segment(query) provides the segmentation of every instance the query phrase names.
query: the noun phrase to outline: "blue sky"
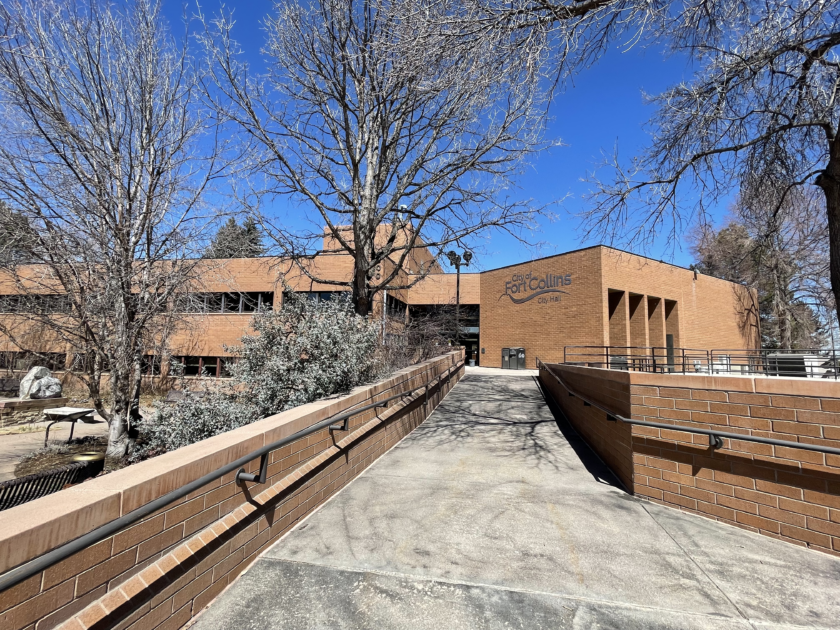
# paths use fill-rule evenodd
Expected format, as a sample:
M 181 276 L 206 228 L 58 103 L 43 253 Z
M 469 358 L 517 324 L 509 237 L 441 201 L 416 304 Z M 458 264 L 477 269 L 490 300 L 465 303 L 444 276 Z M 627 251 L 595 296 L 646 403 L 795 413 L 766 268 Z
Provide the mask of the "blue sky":
M 548 137 L 562 140 L 564 146 L 546 151 L 536 159 L 518 181 L 520 189 L 514 193 L 543 205 L 563 198 L 562 203 L 552 209 L 556 219 L 541 221 L 540 228 L 531 238 L 544 244 L 538 249 L 528 248 L 505 234 L 495 234 L 481 245 L 476 267 L 489 269 L 582 247 L 596 243 L 581 240 L 577 215 L 585 206 L 589 184 L 582 180 L 602 161 L 602 152 L 611 153 L 616 143 L 623 158 L 628 159 L 644 147 L 649 137 L 644 126 L 653 113 L 653 108 L 644 102 L 643 92 L 654 93 L 691 76 L 691 69 L 683 57 L 665 57 L 659 49 L 635 47 L 626 52 L 618 41 L 596 65 L 580 73 L 563 92 L 556 93 L 550 112 L 552 121 L 548 129 Z M 264 39 L 260 24 L 261 19 L 270 12 L 272 3 L 267 0 L 226 2 L 227 9 L 234 9 L 237 22 L 235 34 L 253 66 L 260 67 L 260 48 Z M 686 244 L 673 251 L 662 243 L 655 247 L 639 253 L 687 266 L 692 260 Z M 183 4 L 178 0 L 166 0 L 166 12 L 175 32 L 179 32 Z M 211 15 L 219 5 L 212 1 L 202 3 L 203 10 Z M 277 200 L 275 210 L 281 214 L 287 206 L 285 201 Z M 716 214 L 719 220 L 726 209 L 721 207 Z

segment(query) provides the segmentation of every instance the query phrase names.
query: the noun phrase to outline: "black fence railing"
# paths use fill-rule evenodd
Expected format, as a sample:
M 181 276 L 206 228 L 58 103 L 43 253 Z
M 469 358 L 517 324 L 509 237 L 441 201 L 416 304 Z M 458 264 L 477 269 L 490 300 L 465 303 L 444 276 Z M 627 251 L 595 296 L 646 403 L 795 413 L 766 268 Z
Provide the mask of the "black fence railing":
M 721 349 L 706 350 L 670 347 L 618 346 L 565 346 L 563 362 L 567 364 L 630 371 L 666 373 L 756 376 L 838 379 L 840 350 L 834 349 Z

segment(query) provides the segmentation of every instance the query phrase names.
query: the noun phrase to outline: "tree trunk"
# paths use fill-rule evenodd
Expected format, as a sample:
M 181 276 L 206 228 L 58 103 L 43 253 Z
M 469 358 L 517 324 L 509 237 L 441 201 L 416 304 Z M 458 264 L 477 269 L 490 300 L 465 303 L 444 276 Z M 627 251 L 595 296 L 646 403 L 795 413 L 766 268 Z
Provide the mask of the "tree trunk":
M 831 286 L 835 301 L 835 310 L 840 322 L 840 133 L 830 148 L 831 155 L 827 167 L 816 179 L 816 185 L 822 189 L 825 197 L 829 236 L 829 265 Z
M 367 280 L 366 265 L 360 264 L 358 260 L 355 265 L 352 289 L 352 296 L 355 312 L 358 315 L 365 317 L 369 316 L 371 304 L 371 297 Z
M 129 453 L 131 446 L 129 432 L 131 417 L 131 381 L 128 373 L 120 367 L 112 366 L 111 375 L 111 387 L 113 398 L 113 409 L 109 426 L 109 439 L 106 453 L 107 457 L 122 458 Z

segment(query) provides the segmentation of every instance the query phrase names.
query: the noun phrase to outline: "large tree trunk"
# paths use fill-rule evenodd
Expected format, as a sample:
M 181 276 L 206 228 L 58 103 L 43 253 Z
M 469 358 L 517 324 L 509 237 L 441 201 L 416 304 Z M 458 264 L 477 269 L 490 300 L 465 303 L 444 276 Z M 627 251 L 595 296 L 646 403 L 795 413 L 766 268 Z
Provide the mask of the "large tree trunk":
M 366 271 L 365 269 L 366 265 L 361 265 L 357 263 L 355 266 L 353 283 L 352 288 L 353 289 L 352 296 L 354 307 L 356 314 L 365 317 L 369 315 L 371 304 L 371 298 L 368 285 Z
M 839 323 L 840 321 L 840 133 L 830 147 L 831 156 L 825 170 L 816 179 L 816 184 L 823 190 L 825 197 L 829 236 L 829 262 L 831 286 L 835 301 L 835 308 Z
M 109 429 L 109 439 L 106 453 L 107 457 L 122 458 L 128 454 L 132 445 L 129 433 L 131 423 L 132 403 L 131 381 L 128 372 L 113 365 L 111 372 L 111 387 L 113 398 L 113 404 Z

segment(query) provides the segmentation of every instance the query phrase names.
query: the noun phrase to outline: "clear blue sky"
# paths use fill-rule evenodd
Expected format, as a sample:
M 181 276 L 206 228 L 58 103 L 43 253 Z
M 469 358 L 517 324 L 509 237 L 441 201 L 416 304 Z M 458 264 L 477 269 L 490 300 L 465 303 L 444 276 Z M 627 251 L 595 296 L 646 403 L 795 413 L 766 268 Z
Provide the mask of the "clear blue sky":
M 602 161 L 602 152 L 611 153 L 616 143 L 625 160 L 640 151 L 649 139 L 644 126 L 653 113 L 652 107 L 645 104 L 642 92 L 655 93 L 692 75 L 685 58 L 665 57 L 660 50 L 636 47 L 624 52 L 618 42 L 598 64 L 580 73 L 564 91 L 556 94 L 550 113 L 553 120 L 548 130 L 549 137 L 561 139 L 564 146 L 544 152 L 519 180 L 520 190 L 516 193 L 542 204 L 565 198 L 553 211 L 558 216 L 554 221 L 544 220 L 532 240 L 546 243 L 539 249 L 533 251 L 504 234 L 496 234 L 481 245 L 477 268 L 489 269 L 595 244 L 581 240 L 576 214 L 584 208 L 589 184 L 581 180 Z M 227 9 L 234 9 L 237 22 L 235 35 L 255 68 L 261 67 L 260 51 L 264 38 L 260 22 L 273 6 L 270 0 L 227 1 Z M 661 243 L 657 248 L 638 253 L 684 265 L 692 262 L 687 246 L 672 252 Z M 182 1 L 166 0 L 166 12 L 175 33 L 181 29 Z M 201 2 L 204 12 L 211 15 L 219 6 L 216 0 Z M 285 202 L 277 201 L 277 210 L 282 211 L 286 206 Z M 187 11 L 193 12 L 195 4 L 190 4 Z M 725 212 L 723 208 L 717 212 L 718 218 Z

